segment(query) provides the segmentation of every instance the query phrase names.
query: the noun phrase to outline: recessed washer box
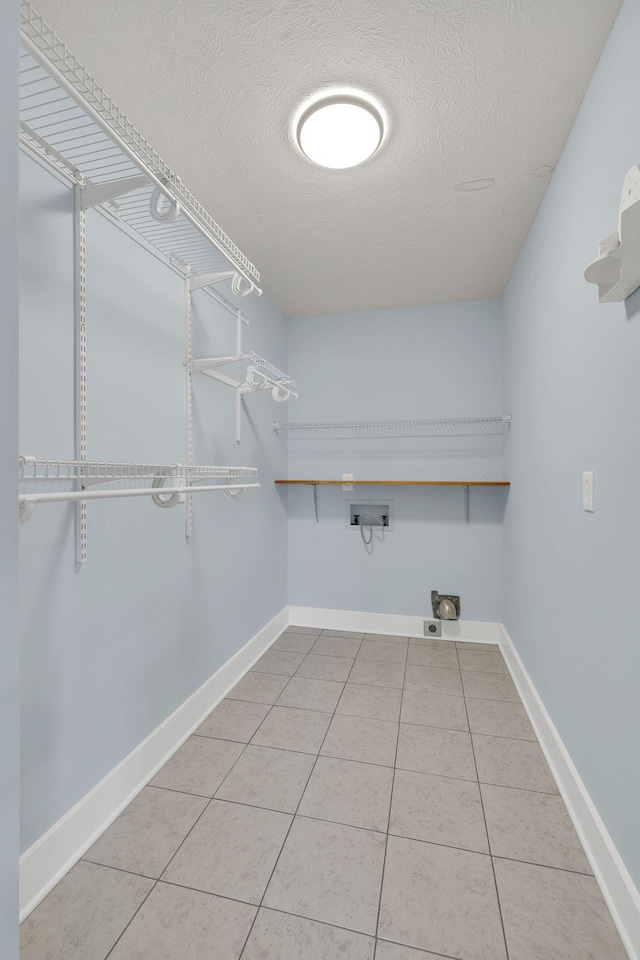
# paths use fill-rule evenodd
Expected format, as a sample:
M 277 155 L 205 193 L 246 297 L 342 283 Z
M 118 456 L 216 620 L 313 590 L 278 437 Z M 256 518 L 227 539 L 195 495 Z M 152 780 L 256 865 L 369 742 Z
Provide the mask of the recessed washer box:
M 362 524 L 383 527 L 389 530 L 393 530 L 393 501 L 367 500 L 359 500 L 357 501 L 347 501 L 346 508 L 346 519 L 347 527 L 356 530 L 360 528 Z

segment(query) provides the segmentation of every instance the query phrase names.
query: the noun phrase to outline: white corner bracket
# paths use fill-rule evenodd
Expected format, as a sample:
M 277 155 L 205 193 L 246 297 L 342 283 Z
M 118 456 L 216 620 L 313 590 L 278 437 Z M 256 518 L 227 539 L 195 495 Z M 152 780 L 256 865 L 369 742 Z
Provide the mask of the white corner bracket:
M 584 275 L 587 281 L 598 285 L 600 303 L 622 302 L 640 286 L 640 166 L 634 165 L 627 174 L 624 182 L 620 204 L 618 229 L 599 244 L 599 255 L 586 269 Z

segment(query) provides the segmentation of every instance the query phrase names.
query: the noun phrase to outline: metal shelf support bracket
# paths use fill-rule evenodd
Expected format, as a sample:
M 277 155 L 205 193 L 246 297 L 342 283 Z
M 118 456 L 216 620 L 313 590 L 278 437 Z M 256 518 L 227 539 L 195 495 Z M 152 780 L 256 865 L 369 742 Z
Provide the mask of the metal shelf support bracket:
M 146 176 L 142 175 L 141 176 L 131 177 L 118 180 L 109 183 L 93 184 L 87 185 L 83 192 L 83 209 L 85 210 L 116 199 L 128 193 L 142 188 L 148 185 L 149 181 Z

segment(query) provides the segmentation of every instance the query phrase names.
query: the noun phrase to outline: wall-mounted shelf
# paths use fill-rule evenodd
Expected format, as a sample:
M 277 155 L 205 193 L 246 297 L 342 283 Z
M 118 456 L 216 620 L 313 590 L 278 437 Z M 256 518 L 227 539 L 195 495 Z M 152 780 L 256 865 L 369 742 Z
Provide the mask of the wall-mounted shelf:
M 236 393 L 236 441 L 240 444 L 242 425 L 242 397 L 246 394 L 269 389 L 275 402 L 284 402 L 299 395 L 295 391 L 296 384 L 294 380 L 274 365 L 254 352 L 243 352 L 243 326 L 250 322 L 240 310 L 236 310 L 236 353 L 199 358 L 190 356 L 192 337 L 192 296 L 194 291 L 206 287 L 209 282 L 215 282 L 215 278 L 205 277 L 193 277 L 188 275 L 185 279 L 185 339 L 187 346 L 186 366 L 189 379 L 187 390 L 187 432 L 190 436 L 192 391 L 190 379 L 193 374 L 202 373 L 235 389 Z
M 511 416 L 489 417 L 420 418 L 406 419 L 291 422 L 274 422 L 273 429 L 293 438 L 305 439 L 324 438 L 350 439 L 385 438 L 390 439 L 417 436 L 427 437 L 450 436 L 495 436 L 503 434 L 508 428 L 511 422 Z
M 187 466 L 175 463 L 136 463 L 117 461 L 98 461 L 43 459 L 20 455 L 18 463 L 19 481 L 35 481 L 36 493 L 23 489 L 18 496 L 19 520 L 24 524 L 30 517 L 36 504 L 47 502 L 85 502 L 91 499 L 110 499 L 128 497 L 150 496 L 159 507 L 175 507 L 183 494 L 222 490 L 230 499 L 237 499 L 248 489 L 258 489 L 261 485 L 255 481 L 258 469 L 244 466 Z M 124 481 L 130 482 L 150 480 L 152 486 L 93 490 L 88 490 L 91 486 L 112 484 Z M 78 489 L 66 491 L 58 490 L 39 492 L 41 482 L 66 482 L 73 482 Z M 225 482 L 215 484 L 205 482 L 216 479 Z
M 356 485 L 436 486 L 460 486 L 467 487 L 471 486 L 492 487 L 509 487 L 511 481 L 457 480 L 345 480 L 287 479 L 277 479 L 275 484 L 302 485 L 337 485 L 344 486 L 349 484 Z
M 417 487 L 424 486 L 447 487 L 462 487 L 464 491 L 465 515 L 465 523 L 470 524 L 470 488 L 475 487 L 499 487 L 506 488 L 510 487 L 510 482 L 502 480 L 491 481 L 485 480 L 357 480 L 344 478 L 340 480 L 301 479 L 280 479 L 275 481 L 276 484 L 289 485 L 304 485 L 313 487 L 316 522 L 319 522 L 318 486 L 341 486 L 346 490 L 350 490 L 354 486 L 408 486 Z
M 21 38 L 24 51 L 20 61 L 20 110 L 21 142 L 74 181 L 84 183 L 84 209 L 101 204 L 115 218 L 124 222 L 164 255 L 182 268 L 187 265 L 194 274 L 217 272 L 220 280 L 230 280 L 234 294 L 241 296 L 252 291 L 260 293 L 258 271 L 104 91 L 29 4 L 24 0 L 21 4 Z
M 291 396 L 297 397 L 293 390 L 296 385 L 295 381 L 268 361 L 253 352 L 232 355 L 222 355 L 206 358 L 193 358 L 190 363 L 190 369 L 192 373 L 201 372 L 230 385 L 238 388 L 244 393 L 267 388 L 272 390 L 275 399 L 282 403 Z M 243 362 L 247 364 L 244 376 L 239 379 L 228 374 L 221 374 L 220 367 Z

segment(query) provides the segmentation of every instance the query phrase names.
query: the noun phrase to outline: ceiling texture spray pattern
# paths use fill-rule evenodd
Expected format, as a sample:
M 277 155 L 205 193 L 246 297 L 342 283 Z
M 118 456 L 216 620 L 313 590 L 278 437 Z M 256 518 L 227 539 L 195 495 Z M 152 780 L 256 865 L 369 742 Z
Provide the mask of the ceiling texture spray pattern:
M 265 290 L 290 317 L 497 296 L 503 292 L 622 0 L 134 0 L 36 0 L 36 7 L 262 273 Z M 383 104 L 390 126 L 382 148 L 365 164 L 345 170 L 328 170 L 313 165 L 295 146 L 291 119 L 308 97 L 326 88 L 357 87 Z M 472 181 L 488 181 L 484 189 L 465 188 Z

